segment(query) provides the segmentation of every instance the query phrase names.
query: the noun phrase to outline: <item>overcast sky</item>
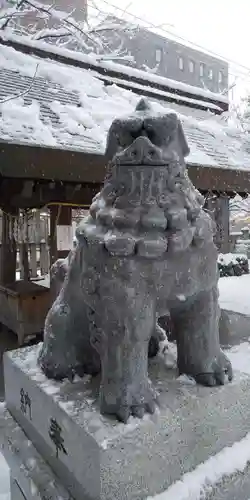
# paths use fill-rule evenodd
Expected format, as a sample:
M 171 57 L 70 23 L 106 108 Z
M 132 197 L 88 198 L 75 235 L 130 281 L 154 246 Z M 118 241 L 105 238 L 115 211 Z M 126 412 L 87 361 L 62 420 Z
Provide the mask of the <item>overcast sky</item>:
M 247 67 L 246 69 L 238 67 L 237 73 L 243 72 L 247 75 L 247 79 L 242 80 L 238 80 L 242 87 L 250 86 L 250 0 L 135 0 L 130 2 L 129 0 L 106 0 L 102 3 L 107 7 L 107 3 L 115 5 L 120 8 L 124 8 L 128 7 L 127 11 L 132 14 L 136 15 L 157 26 L 165 23 L 165 29 L 173 32 L 197 44 L 201 45 L 223 57 L 232 60 Z M 237 69 L 232 66 L 231 71 L 235 74 Z M 117 16 L 120 11 L 116 10 Z M 98 5 L 103 1 L 99 0 Z

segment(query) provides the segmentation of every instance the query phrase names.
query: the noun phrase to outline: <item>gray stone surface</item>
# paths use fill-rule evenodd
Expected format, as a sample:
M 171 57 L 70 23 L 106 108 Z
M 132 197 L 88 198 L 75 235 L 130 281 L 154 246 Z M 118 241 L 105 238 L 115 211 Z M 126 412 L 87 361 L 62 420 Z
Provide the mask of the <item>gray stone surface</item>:
M 0 413 L 0 444 L 1 450 L 9 466 L 11 473 L 11 500 L 38 500 L 74 500 L 60 483 L 50 468 L 27 437 L 21 428 L 13 418 L 9 412 L 6 410 Z
M 7 350 L 16 349 L 18 348 L 18 340 L 15 334 L 7 329 L 2 325 L 0 323 L 0 401 L 4 401 L 4 387 L 3 366 L 3 355 Z
M 99 409 L 98 388 L 98 377 L 92 380 L 88 377 L 77 379 L 73 383 L 49 381 L 36 365 L 37 354 L 40 347 L 36 345 L 5 354 L 5 377 L 7 406 L 42 455 L 69 491 L 75 500 L 144 500 L 149 496 L 163 491 L 186 472 L 191 470 L 214 454 L 244 437 L 250 428 L 250 377 L 237 373 L 232 384 L 213 388 L 184 384 L 177 380 L 175 371 L 166 369 L 159 358 L 150 362 L 149 374 L 159 394 L 160 409 L 152 416 L 146 415 L 143 420 L 131 418 L 127 424 L 118 423 L 114 418 L 101 416 Z M 62 441 L 57 454 L 55 443 L 51 438 L 51 418 L 56 421 Z M 23 404 L 22 394 L 26 395 L 31 406 Z
M 18 484 L 13 478 L 11 478 L 10 485 L 10 500 L 27 500 L 27 496 L 26 499 Z
M 221 314 L 219 326 L 220 344 L 224 346 L 229 345 L 234 345 L 239 343 L 250 338 L 250 317 L 247 315 L 233 311 L 222 309 Z
M 39 356 L 40 367 L 49 378 L 73 378 L 75 374 L 95 374 L 101 371 L 100 397 L 100 413 L 114 415 L 123 422 L 127 422 L 130 415 L 142 418 L 145 412 L 155 413 L 157 394 L 148 376 L 148 362 L 149 342 L 155 332 L 158 318 L 169 313 L 177 344 L 179 372 L 193 376 L 198 383 L 208 386 L 224 385 L 226 374 L 231 381 L 232 371 L 230 362 L 219 348 L 219 324 L 217 250 L 213 241 L 214 224 L 208 213 L 203 210 L 204 199 L 190 181 L 185 162 L 189 149 L 180 120 L 175 113 L 156 114 L 145 100 L 141 100 L 132 115 L 113 121 L 108 134 L 106 155 L 109 165 L 109 174 L 100 193 L 93 199 L 89 214 L 77 228 L 77 247 L 71 252 L 68 271 L 61 265 L 66 274 L 61 290 L 46 318 L 44 333 L 44 343 Z

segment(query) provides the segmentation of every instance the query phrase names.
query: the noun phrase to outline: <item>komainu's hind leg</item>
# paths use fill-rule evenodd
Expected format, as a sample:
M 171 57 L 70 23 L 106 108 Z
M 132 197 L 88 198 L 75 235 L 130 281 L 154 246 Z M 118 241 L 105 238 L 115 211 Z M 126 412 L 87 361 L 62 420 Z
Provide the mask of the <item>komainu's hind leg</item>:
M 78 246 L 72 253 L 67 273 L 61 289 L 46 318 L 44 332 L 44 340 L 42 348 L 40 352 L 38 362 L 44 372 L 48 377 L 60 380 L 64 378 L 73 379 L 75 374 L 83 375 L 84 373 L 95 374 L 100 371 L 100 358 L 97 352 L 91 344 L 90 340 L 89 317 L 89 307 L 85 304 L 80 282 L 81 276 L 81 250 Z
M 232 381 L 232 368 L 230 362 L 220 348 L 219 337 L 219 320 L 218 291 L 216 286 L 210 290 L 201 292 L 195 296 L 181 303 L 181 307 L 172 308 L 171 313 L 171 317 L 174 333 L 177 341 L 178 357 L 177 361 L 179 372 L 187 374 L 194 377 L 199 384 L 210 386 L 224 384 L 225 380 L 225 375 L 228 375 L 228 379 Z

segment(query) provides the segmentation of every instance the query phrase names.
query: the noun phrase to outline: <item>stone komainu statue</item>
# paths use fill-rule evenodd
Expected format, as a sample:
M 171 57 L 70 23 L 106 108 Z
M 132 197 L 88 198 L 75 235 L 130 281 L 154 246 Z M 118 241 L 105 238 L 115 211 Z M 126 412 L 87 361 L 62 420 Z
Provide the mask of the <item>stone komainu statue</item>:
M 224 383 L 226 373 L 231 380 L 232 372 L 230 363 L 220 348 L 218 325 L 219 320 L 217 254 L 213 239 L 213 224 L 209 215 L 202 209 L 203 199 L 189 179 L 184 159 L 189 150 L 180 121 L 175 113 L 155 114 L 146 101 L 140 100 L 133 115 L 113 122 L 108 134 L 106 154 L 109 160 L 110 171 L 102 190 L 93 200 L 89 216 L 82 221 L 76 232 L 78 244 L 71 254 L 66 275 L 60 292 L 48 314 L 45 325 L 44 341 L 39 358 L 40 365 L 47 376 L 58 379 L 73 378 L 74 374 L 95 374 L 101 371 L 100 397 L 101 412 L 115 415 L 125 423 L 131 414 L 141 417 L 145 411 L 154 412 L 156 395 L 148 376 L 148 347 L 150 339 L 157 334 L 157 318 L 169 313 L 178 350 L 178 372 L 193 376 L 199 384 L 211 386 Z

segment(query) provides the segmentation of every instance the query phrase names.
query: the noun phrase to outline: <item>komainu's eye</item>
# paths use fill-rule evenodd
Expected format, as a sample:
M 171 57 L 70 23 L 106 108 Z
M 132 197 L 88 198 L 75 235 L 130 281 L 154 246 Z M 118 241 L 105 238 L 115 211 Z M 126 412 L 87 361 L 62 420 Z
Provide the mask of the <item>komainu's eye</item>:
M 144 122 L 145 129 L 147 130 L 147 134 L 149 138 L 155 145 L 160 146 L 166 145 L 170 143 L 174 138 L 177 131 L 177 120 L 176 115 L 170 114 L 169 115 L 153 118 L 146 119 Z
M 164 128 L 164 122 L 160 121 L 158 124 L 156 120 L 150 119 L 152 120 L 145 120 L 145 122 L 144 126 L 148 137 L 152 143 L 158 146 L 162 145 L 164 141 L 162 137 L 165 137 Z
M 157 135 L 155 130 L 152 126 L 148 126 L 146 130 L 147 136 L 152 143 L 155 144 L 156 144 L 157 140 Z
M 124 130 L 118 132 L 120 133 L 118 134 L 117 135 L 117 141 L 120 147 L 124 148 L 127 147 L 132 144 L 132 143 L 134 139 L 128 131 Z
M 136 137 L 140 136 L 140 130 L 142 126 L 142 124 L 141 120 L 137 119 L 132 119 L 127 121 L 122 122 L 122 120 L 119 121 L 119 124 L 116 125 L 116 135 L 118 139 L 118 144 L 123 148 L 127 147 L 132 144 Z

